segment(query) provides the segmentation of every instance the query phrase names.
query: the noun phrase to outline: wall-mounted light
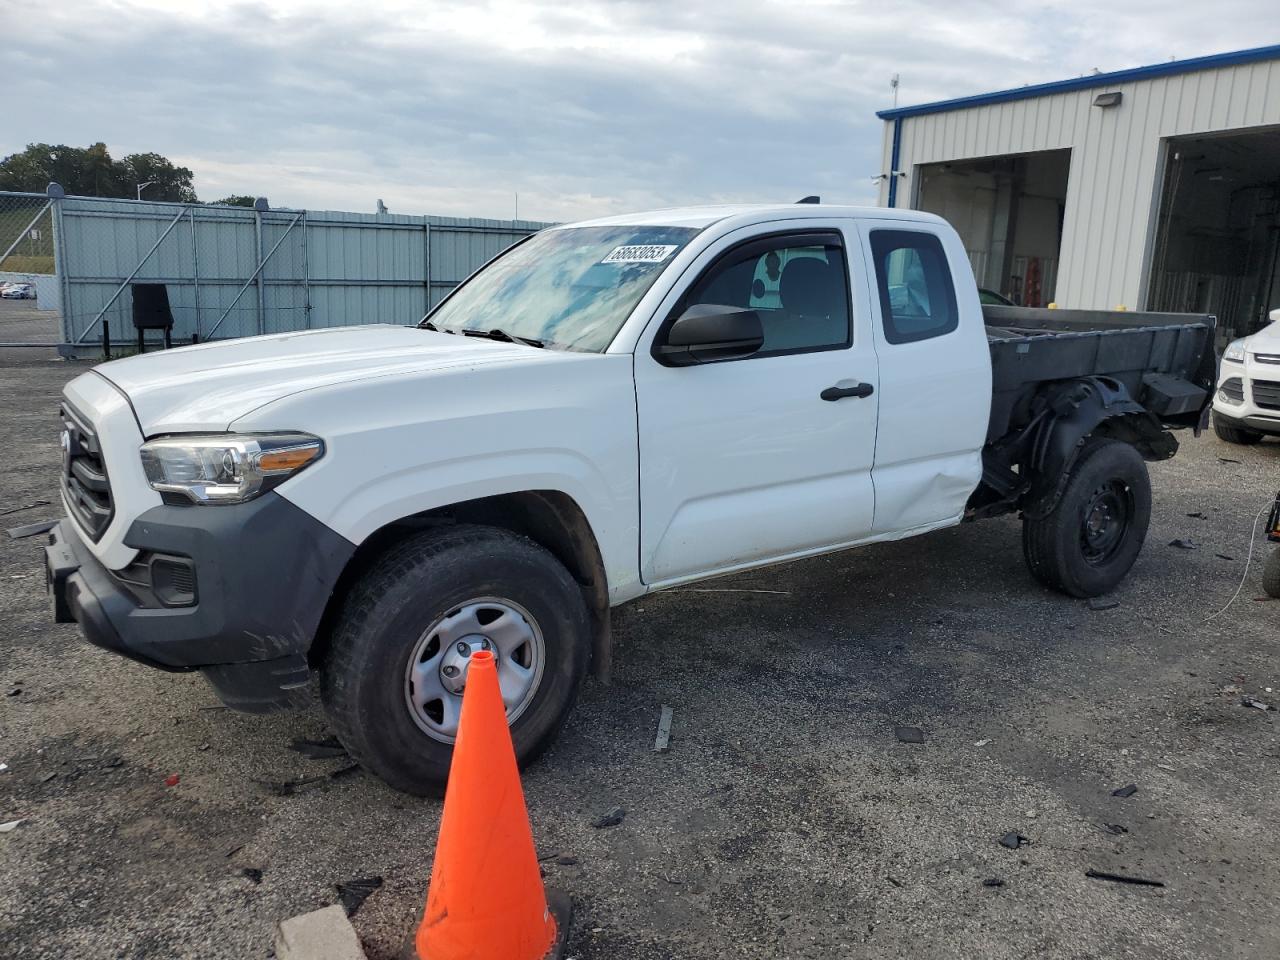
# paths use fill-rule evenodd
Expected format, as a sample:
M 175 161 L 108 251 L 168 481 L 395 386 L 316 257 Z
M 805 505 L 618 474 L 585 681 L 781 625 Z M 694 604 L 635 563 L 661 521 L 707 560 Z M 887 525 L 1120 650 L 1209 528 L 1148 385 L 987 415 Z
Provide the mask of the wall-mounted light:
M 1093 101 L 1093 106 L 1104 108 L 1108 108 L 1118 106 L 1122 100 L 1122 93 L 1117 91 L 1115 92 L 1107 92 L 1098 94 Z

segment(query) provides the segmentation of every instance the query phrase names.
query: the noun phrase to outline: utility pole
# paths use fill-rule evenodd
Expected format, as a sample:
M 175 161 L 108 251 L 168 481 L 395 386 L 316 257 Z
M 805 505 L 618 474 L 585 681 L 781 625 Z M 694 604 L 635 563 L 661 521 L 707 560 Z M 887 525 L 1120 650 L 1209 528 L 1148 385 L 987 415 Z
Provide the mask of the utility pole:
M 892 91 L 893 101 L 892 105 L 895 109 L 898 104 L 898 95 L 900 80 L 900 75 L 896 73 L 891 77 L 890 86 Z
M 142 190 L 154 184 L 158 181 L 146 181 L 136 185 L 136 199 L 141 200 Z

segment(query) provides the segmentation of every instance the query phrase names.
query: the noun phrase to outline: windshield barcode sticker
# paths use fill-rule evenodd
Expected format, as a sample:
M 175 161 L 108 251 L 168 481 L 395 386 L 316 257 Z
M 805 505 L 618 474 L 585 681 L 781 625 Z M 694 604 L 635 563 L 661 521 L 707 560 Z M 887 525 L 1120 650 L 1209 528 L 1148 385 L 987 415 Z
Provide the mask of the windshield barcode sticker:
M 677 245 L 625 245 L 614 248 L 601 262 L 606 263 L 660 263 L 664 261 L 677 249 Z

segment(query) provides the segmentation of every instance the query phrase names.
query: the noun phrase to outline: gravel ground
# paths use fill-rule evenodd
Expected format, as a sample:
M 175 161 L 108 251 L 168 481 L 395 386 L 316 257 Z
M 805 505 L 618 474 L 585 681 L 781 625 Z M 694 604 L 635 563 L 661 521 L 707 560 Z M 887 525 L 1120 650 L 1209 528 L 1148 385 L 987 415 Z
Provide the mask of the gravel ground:
M 1242 449 L 1187 435 L 1178 458 L 1152 467 L 1157 500 L 1148 547 L 1107 611 L 1039 589 L 1024 570 L 1016 520 L 996 520 L 649 597 L 617 611 L 614 685 L 589 684 L 561 740 L 525 777 L 539 852 L 575 863 L 546 862 L 547 878 L 577 902 L 568 955 L 585 960 L 814 957 L 1273 958 L 1280 954 L 1280 784 L 1275 713 L 1241 707 L 1242 694 L 1280 703 L 1275 646 L 1280 605 L 1261 602 L 1256 566 L 1235 606 L 1209 623 L 1242 576 L 1251 520 L 1279 486 L 1280 442 Z M 386 880 L 352 919 L 372 960 L 392 957 L 421 909 L 441 805 L 396 794 L 359 771 L 280 797 L 258 783 L 318 775 L 343 767 L 342 760 L 308 761 L 288 748 L 292 738 L 327 735 L 319 709 L 256 718 L 222 710 L 199 676 L 162 674 L 87 646 L 73 627 L 52 624 L 42 584 L 40 538 L 14 542 L 0 544 L 0 762 L 0 820 L 24 821 L 0 838 L 0 951 L 13 958 L 266 958 L 274 921 L 335 902 L 335 882 L 377 874 Z M 0 364 L 5 504 L 55 498 L 57 392 L 83 365 Z M 1085 878 L 1089 868 L 1159 879 L 1165 888 L 1135 887 Z M 670 753 L 651 752 L 661 705 L 676 711 Z M 629 811 L 621 826 L 594 831 L 589 822 L 616 804 Z M 894 725 L 920 726 L 924 744 L 898 743 Z M 8 515 L 13 525 L 53 515 L 41 506 Z M 1011 830 L 1032 840 L 1016 852 L 996 842 Z M 1125 800 L 1110 791 L 1132 782 L 1139 790 Z M 1170 548 L 1172 538 L 1192 538 L 1197 550 Z

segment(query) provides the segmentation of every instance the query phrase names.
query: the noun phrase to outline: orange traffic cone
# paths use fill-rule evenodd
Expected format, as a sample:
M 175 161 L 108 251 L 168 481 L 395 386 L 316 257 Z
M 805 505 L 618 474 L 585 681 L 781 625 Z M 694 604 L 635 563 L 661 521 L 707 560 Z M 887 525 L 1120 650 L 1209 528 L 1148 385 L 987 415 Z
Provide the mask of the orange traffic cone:
M 493 654 L 481 650 L 471 656 L 424 916 L 415 938 L 417 960 L 554 960 L 562 955 L 570 919 L 568 898 L 544 891 Z

